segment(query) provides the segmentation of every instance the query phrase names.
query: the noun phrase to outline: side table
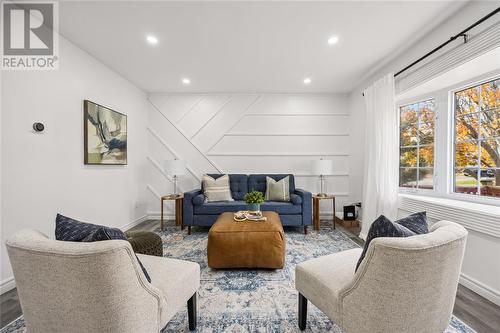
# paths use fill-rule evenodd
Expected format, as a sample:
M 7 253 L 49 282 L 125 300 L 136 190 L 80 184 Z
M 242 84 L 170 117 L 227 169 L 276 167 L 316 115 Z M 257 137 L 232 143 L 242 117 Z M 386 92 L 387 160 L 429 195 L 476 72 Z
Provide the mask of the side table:
M 336 224 L 335 219 L 336 221 L 335 212 L 335 196 L 331 195 L 323 196 L 313 195 L 313 224 L 314 230 L 319 230 L 320 228 L 320 201 L 324 199 L 327 200 L 332 200 L 333 204 L 333 226 L 334 230 L 336 228 Z
M 178 226 L 180 225 L 182 230 L 184 229 L 183 220 L 183 210 L 182 212 L 183 204 L 183 196 L 181 195 L 166 195 L 161 197 L 161 230 L 164 230 L 164 201 L 167 200 L 174 200 L 175 202 L 175 225 Z

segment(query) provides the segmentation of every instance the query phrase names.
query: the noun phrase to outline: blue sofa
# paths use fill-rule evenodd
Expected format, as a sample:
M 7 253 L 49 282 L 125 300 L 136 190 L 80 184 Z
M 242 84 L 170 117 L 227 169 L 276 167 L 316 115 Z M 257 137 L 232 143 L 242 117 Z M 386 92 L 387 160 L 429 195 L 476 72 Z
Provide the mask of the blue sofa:
M 191 226 L 211 226 L 216 220 L 219 215 L 224 212 L 233 212 L 248 209 L 244 199 L 245 194 L 255 190 L 265 193 L 266 189 L 266 175 L 278 181 L 287 176 L 290 176 L 290 202 L 267 201 L 261 205 L 261 211 L 276 211 L 280 216 L 282 225 L 287 226 L 299 226 L 304 227 L 304 232 L 307 233 L 307 226 L 312 225 L 312 193 L 295 188 L 294 176 L 291 174 L 229 174 L 230 184 L 230 188 L 234 201 L 228 202 L 205 202 L 205 198 L 202 189 L 198 189 L 184 193 L 183 210 L 183 222 L 184 226 L 188 226 L 188 232 L 190 233 Z M 215 179 L 223 175 L 222 174 L 208 174 Z

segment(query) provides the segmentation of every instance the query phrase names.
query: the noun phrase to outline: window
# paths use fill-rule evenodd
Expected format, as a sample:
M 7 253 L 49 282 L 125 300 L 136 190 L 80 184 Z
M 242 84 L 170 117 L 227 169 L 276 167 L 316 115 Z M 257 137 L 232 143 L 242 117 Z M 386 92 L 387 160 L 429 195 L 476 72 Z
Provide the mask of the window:
M 454 93 L 454 192 L 489 197 L 500 197 L 500 78 L 461 90 Z
M 404 188 L 423 189 L 434 189 L 434 140 L 435 118 L 435 99 L 431 99 L 402 106 L 399 108 L 400 122 L 400 158 L 399 181 L 399 186 Z

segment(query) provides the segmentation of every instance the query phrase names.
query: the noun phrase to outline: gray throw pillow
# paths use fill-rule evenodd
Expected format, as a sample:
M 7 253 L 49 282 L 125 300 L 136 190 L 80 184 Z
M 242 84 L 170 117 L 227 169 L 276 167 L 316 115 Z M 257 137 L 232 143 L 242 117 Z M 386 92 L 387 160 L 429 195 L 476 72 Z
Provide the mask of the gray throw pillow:
M 288 202 L 290 201 L 289 182 L 289 175 L 280 180 L 276 181 L 270 177 L 266 177 L 266 186 L 265 201 L 283 201 Z
M 215 179 L 205 174 L 202 179 L 203 187 L 204 194 L 207 202 L 228 201 L 234 201 L 230 191 L 230 186 L 229 177 L 227 174 Z

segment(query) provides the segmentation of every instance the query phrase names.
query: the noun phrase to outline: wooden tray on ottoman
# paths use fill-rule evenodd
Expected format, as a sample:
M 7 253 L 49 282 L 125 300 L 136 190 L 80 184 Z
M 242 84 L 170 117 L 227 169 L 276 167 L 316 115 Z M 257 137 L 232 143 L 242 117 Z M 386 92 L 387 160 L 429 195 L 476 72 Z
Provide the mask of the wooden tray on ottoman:
M 222 213 L 210 230 L 208 236 L 208 266 L 212 268 L 283 268 L 285 260 L 285 236 L 278 213 L 267 211 L 262 214 L 268 219 L 265 221 L 248 221 L 236 222 L 233 217 L 233 212 Z

